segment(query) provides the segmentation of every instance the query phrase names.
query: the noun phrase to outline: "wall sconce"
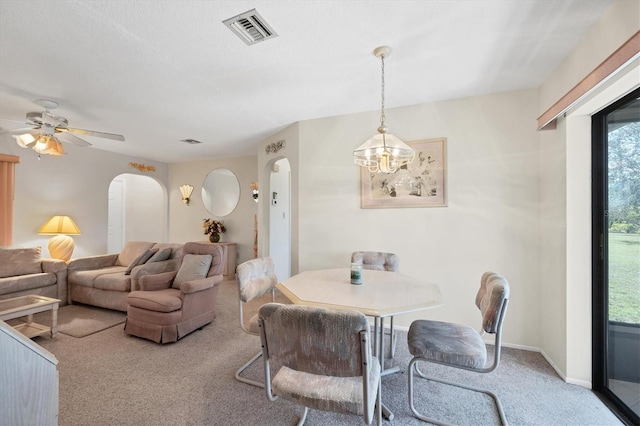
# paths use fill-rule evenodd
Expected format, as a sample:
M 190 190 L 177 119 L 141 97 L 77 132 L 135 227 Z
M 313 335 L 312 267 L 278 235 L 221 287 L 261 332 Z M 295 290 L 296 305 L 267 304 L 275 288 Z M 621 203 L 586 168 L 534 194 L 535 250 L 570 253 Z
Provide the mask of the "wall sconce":
M 54 216 L 43 225 L 37 233 L 47 235 L 54 235 L 50 240 L 48 246 L 49 252 L 52 258 L 63 260 L 67 262 L 69 261 L 74 250 L 74 240 L 68 235 L 80 235 L 81 233 L 79 229 L 72 219 L 68 216 Z
M 188 205 L 190 201 L 190 197 L 194 188 L 190 185 L 189 184 L 185 184 L 179 187 L 182 197 L 182 202 Z
M 257 204 L 259 196 L 258 186 L 258 183 L 254 181 L 255 182 L 252 182 L 250 186 L 252 190 L 253 195 L 252 195 L 254 200 Z

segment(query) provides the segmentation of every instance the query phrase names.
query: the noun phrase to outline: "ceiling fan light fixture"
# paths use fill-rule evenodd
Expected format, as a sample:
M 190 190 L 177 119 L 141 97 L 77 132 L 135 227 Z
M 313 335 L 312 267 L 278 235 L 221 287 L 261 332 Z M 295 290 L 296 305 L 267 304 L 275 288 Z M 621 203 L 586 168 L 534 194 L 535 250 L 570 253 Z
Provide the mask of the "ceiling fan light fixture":
M 35 112 L 28 112 L 26 115 L 26 121 L 34 127 L 28 133 L 13 135 L 18 145 L 23 148 L 31 148 L 39 154 L 44 154 L 56 156 L 64 155 L 65 151 L 63 146 L 59 139 L 54 136 L 57 135 L 64 141 L 82 147 L 92 145 L 75 134 L 85 135 L 111 139 L 113 140 L 124 141 L 124 136 L 122 135 L 91 130 L 68 127 L 68 120 L 63 117 L 52 114 L 49 110 L 57 108 L 58 104 L 56 102 L 44 99 L 37 99 L 35 102 L 46 110 Z
M 17 144 L 22 148 L 30 148 L 36 141 L 36 139 L 32 134 L 28 133 L 24 133 L 26 134 L 18 135 L 12 135 L 16 140 Z
M 382 70 L 381 87 L 381 110 L 380 125 L 377 130 L 378 134 L 374 135 L 353 151 L 354 163 L 360 166 L 365 167 L 372 173 L 393 173 L 402 166 L 412 161 L 415 155 L 415 151 L 401 140 L 392 134 L 387 133 L 387 128 L 385 124 L 384 101 L 385 101 L 384 92 L 384 60 L 390 53 L 390 48 L 387 46 L 382 46 L 374 49 L 374 56 L 381 59 Z

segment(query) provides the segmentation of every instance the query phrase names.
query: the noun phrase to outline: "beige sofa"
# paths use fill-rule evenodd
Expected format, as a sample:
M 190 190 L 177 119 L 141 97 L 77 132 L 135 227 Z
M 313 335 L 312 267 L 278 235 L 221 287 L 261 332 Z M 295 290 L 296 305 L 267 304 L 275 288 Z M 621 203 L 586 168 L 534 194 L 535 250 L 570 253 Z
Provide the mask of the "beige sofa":
M 0 300 L 32 294 L 61 299 L 61 306 L 67 303 L 67 265 L 63 260 L 49 259 L 41 259 L 41 247 L 31 248 L 0 248 Z
M 179 267 L 182 255 L 183 244 L 159 243 L 140 241 L 132 241 L 127 243 L 120 253 L 86 257 L 70 260 L 68 267 L 69 303 L 77 302 L 105 308 L 123 311 L 127 311 L 127 297 L 131 291 L 139 290 L 138 280 L 145 275 L 176 271 Z M 164 259 L 168 253 L 168 258 Z

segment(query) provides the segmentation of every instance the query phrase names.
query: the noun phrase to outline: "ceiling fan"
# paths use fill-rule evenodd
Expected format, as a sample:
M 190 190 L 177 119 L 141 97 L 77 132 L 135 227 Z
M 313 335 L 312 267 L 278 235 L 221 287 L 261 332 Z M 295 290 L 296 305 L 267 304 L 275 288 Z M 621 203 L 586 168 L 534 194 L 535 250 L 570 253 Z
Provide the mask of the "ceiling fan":
M 28 112 L 26 115 L 26 121 L 31 127 L 2 132 L 12 134 L 19 146 L 26 148 L 31 148 L 39 154 L 58 155 L 64 155 L 64 150 L 60 140 L 64 142 L 68 142 L 80 147 L 91 146 L 91 143 L 75 135 L 85 135 L 111 139 L 119 141 L 124 141 L 124 136 L 117 134 L 96 131 L 69 127 L 67 119 L 63 117 L 53 114 L 49 111 L 58 107 L 58 103 L 50 100 L 42 99 L 34 101 L 39 105 L 44 108 L 44 111 L 36 112 Z

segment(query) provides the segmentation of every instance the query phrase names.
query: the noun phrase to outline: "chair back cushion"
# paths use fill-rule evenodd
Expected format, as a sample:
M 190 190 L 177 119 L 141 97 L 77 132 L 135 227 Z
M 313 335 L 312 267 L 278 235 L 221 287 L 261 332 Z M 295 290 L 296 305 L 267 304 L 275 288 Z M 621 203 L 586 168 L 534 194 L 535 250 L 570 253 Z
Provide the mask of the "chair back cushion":
M 222 275 L 224 266 L 223 257 L 223 250 L 222 246 L 204 242 L 186 242 L 182 251 L 183 258 L 186 254 L 211 255 L 212 258 L 210 268 L 206 276 L 209 277 L 216 275 Z
M 200 255 L 192 254 L 185 254 L 180 267 L 172 284 L 172 288 L 180 289 L 181 285 L 185 282 L 207 278 L 207 273 L 210 269 L 212 260 L 212 256 L 209 254 Z
M 482 275 L 480 288 L 476 296 L 475 305 L 480 309 L 482 316 L 482 327 L 485 332 L 495 334 L 498 330 L 500 317 L 503 310 L 506 309 L 506 301 L 508 301 L 510 293 L 510 288 L 509 284 L 505 278 L 498 274 L 493 272 L 486 272 Z
M 275 303 L 267 303 L 260 308 L 259 313 L 260 321 L 263 325 L 269 362 L 274 373 L 282 366 L 312 374 L 339 377 L 362 376 L 361 331 L 369 332 L 369 324 L 364 314 L 356 311 L 344 310 L 334 310 L 306 305 L 291 305 Z
M 389 253 L 368 251 L 357 251 L 352 253 L 351 262 L 354 263 L 361 264 L 364 269 L 399 272 L 399 256 L 393 253 Z
M 236 280 L 238 285 L 239 297 L 242 302 L 247 302 L 261 296 L 275 287 L 278 282 L 275 272 L 275 266 L 273 260 L 269 257 L 263 257 L 254 259 L 244 262 L 237 267 L 236 274 Z

